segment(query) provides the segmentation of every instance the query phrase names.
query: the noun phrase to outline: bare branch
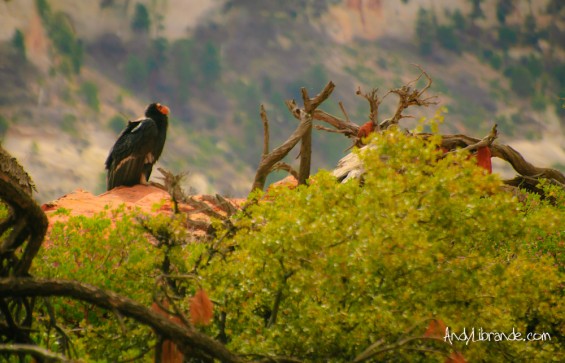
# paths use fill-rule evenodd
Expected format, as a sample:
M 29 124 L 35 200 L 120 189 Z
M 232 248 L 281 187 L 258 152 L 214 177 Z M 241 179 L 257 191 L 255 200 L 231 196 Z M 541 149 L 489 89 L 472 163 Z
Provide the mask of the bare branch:
M 37 203 L 32 199 L 31 195 L 27 190 L 23 189 L 4 174 L 0 173 L 0 199 L 4 201 L 10 207 L 11 215 L 10 219 L 16 221 L 23 221 L 21 222 L 16 222 L 16 226 L 23 222 L 22 228 L 18 228 L 17 235 L 12 235 L 3 240 L 2 247 L 3 253 L 0 254 L 0 262 L 5 258 L 11 258 L 9 255 L 18 248 L 22 248 L 23 252 L 15 264 L 11 264 L 14 275 L 19 276 L 27 274 L 33 259 L 39 250 L 48 226 L 47 218 Z M 1 271 L 0 276 L 7 276 L 8 271 Z
M 565 176 L 556 169 L 537 167 L 530 163 L 516 150 L 509 146 L 492 142 L 489 146 L 493 157 L 497 157 L 509 163 L 518 174 L 525 177 L 531 177 L 536 179 L 545 178 L 556 183 L 558 185 L 565 185 Z M 494 136 L 497 131 L 494 126 L 490 134 L 482 140 L 464 135 L 460 134 L 452 135 L 442 135 L 442 141 L 441 146 L 448 150 L 453 150 L 457 148 L 468 148 L 473 149 L 480 147 L 484 144 L 489 142 Z M 417 136 L 428 138 L 431 134 L 421 133 Z M 514 185 L 509 183 L 509 185 Z
M 328 128 L 320 125 L 314 125 L 313 127 L 318 130 L 333 133 L 337 133 L 346 135 L 351 131 L 347 130 L 341 130 Z
M 300 108 L 293 99 L 285 102 L 287 107 L 294 117 L 298 119 L 300 122 L 293 134 L 280 146 L 269 153 L 263 156 L 256 173 L 252 189 L 263 189 L 268 174 L 272 171 L 275 164 L 283 159 L 298 142 L 301 141 L 300 160 L 298 175 L 299 184 L 304 184 L 310 175 L 311 153 L 311 137 L 313 115 L 317 107 L 329 97 L 336 86 L 330 81 L 319 94 L 312 98 L 310 98 L 306 89 L 302 87 L 301 91 L 304 104 L 304 108 Z
M 494 141 L 498 136 L 497 124 L 494 124 L 494 125 L 488 135 L 486 136 L 478 142 L 474 144 L 468 146 L 462 149 L 463 150 L 469 151 L 473 151 L 478 149 L 482 147 L 490 147 Z
M 205 202 L 198 200 L 193 197 L 189 197 L 185 202 L 195 210 L 187 212 L 190 214 L 199 213 L 203 213 L 210 217 L 215 218 L 221 220 L 225 220 L 226 218 L 225 216 L 217 212 Z
M 334 127 L 341 132 L 346 136 L 350 138 L 356 137 L 360 126 L 352 122 L 342 120 L 339 118 L 324 111 L 320 110 L 316 110 L 313 115 L 314 119 L 325 122 L 329 124 Z
M 63 356 L 40 347 L 35 345 L 25 344 L 0 344 L 0 353 L 24 354 L 42 358 L 48 360 L 52 360 L 60 362 L 73 362 L 73 360 L 70 360 Z
M 110 310 L 114 309 L 124 316 L 131 318 L 142 324 L 149 326 L 165 338 L 174 342 L 186 354 L 189 350 L 194 354 L 193 348 L 199 351 L 204 355 L 225 362 L 241 362 L 241 359 L 229 351 L 225 346 L 202 333 L 173 323 L 163 316 L 136 302 L 113 292 L 101 289 L 93 286 L 72 281 L 31 279 L 27 278 L 9 278 L 0 280 L 0 297 L 62 296 L 90 303 L 104 309 Z
M 373 89 L 367 93 L 362 93 L 360 86 L 356 92 L 356 93 L 356 94 L 366 99 L 370 106 L 370 110 L 369 119 L 372 121 L 373 127 L 376 131 L 380 131 L 378 121 L 378 109 L 380 105 L 381 101 L 378 96 L 378 89 Z
M 178 204 L 187 200 L 186 194 L 182 187 L 182 183 L 185 178 L 188 174 L 187 172 L 183 172 L 178 174 L 174 174 L 168 171 L 163 168 L 159 167 L 158 170 L 162 173 L 163 177 L 159 179 L 163 180 L 164 185 L 165 189 L 169 194 L 173 202 L 174 208 L 174 213 L 179 213 L 179 209 Z
M 240 207 L 238 207 L 218 193 L 213 196 L 209 195 L 201 195 L 201 199 L 211 204 L 220 209 L 227 214 L 227 217 L 229 217 L 238 211 Z
M 439 103 L 433 99 L 437 97 L 423 98 L 424 93 L 431 87 L 432 79 L 419 65 L 414 65 L 419 69 L 421 73 L 416 79 L 411 81 L 399 88 L 390 90 L 389 93 L 395 93 L 399 98 L 397 108 L 392 118 L 381 124 L 382 129 L 385 129 L 392 125 L 396 125 L 401 119 L 406 117 L 401 113 L 407 108 L 414 105 L 426 107 L 433 104 Z M 425 76 L 427 80 L 426 86 L 421 90 L 411 88 L 411 85 L 419 80 L 423 76 Z
M 301 185 L 305 184 L 310 175 L 311 164 L 312 142 L 312 117 L 310 113 L 304 113 L 305 118 L 303 122 L 308 122 L 309 126 L 305 132 L 301 140 L 300 155 L 300 161 L 298 173 L 298 184 Z
M 298 180 L 298 172 L 290 165 L 286 163 L 282 162 L 278 162 L 272 167 L 272 171 L 279 170 L 287 171 L 290 174 L 295 178 Z
M 324 88 L 320 93 L 313 98 L 309 98 L 306 89 L 304 88 L 301 89 L 304 103 L 304 109 L 307 113 L 311 113 L 315 111 L 319 105 L 325 101 L 331 94 L 335 88 L 335 85 L 331 80 Z
M 262 158 L 265 158 L 269 152 L 269 143 L 270 139 L 269 128 L 269 124 L 265 109 L 263 104 L 261 104 L 260 109 L 260 115 L 263 122 L 264 133 L 264 137 L 263 150 Z
M 339 104 L 341 110 L 345 117 L 346 121 L 346 122 L 351 123 L 350 119 L 347 112 L 346 111 L 344 107 L 342 102 L 341 101 L 337 104 Z
M 312 119 L 308 120 L 305 120 L 299 124 L 291 136 L 280 146 L 271 151 L 266 157 L 262 159 L 257 170 L 251 191 L 257 189 L 263 190 L 266 179 L 274 164 L 283 159 L 302 138 L 303 136 L 312 124 Z

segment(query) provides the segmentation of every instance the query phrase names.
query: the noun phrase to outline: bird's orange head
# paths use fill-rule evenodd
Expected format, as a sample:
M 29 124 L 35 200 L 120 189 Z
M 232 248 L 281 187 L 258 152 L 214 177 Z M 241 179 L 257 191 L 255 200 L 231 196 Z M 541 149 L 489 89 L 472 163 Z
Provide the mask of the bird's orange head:
M 166 106 L 159 103 L 157 103 L 156 106 L 157 110 L 164 115 L 168 116 L 170 112 L 170 109 Z

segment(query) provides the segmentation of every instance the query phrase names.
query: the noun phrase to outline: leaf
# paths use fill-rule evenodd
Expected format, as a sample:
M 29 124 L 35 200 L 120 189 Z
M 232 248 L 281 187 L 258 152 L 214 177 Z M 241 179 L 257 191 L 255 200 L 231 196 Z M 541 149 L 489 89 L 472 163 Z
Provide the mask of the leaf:
M 205 291 L 206 290 L 201 289 L 191 298 L 190 305 L 190 312 L 191 322 L 195 325 L 208 325 L 213 317 L 213 305 Z
M 425 333 L 424 332 L 424 337 L 434 337 L 434 338 L 438 337 L 443 338 L 445 335 L 446 328 L 447 328 L 445 324 L 442 320 L 438 319 L 432 319 L 428 325 L 428 327 Z
M 477 150 L 477 155 L 476 153 L 477 161 L 477 165 L 483 168 L 489 172 L 489 174 L 492 173 L 492 167 L 491 158 L 492 154 L 490 149 L 487 145 L 486 147 L 482 147 Z
M 359 128 L 357 136 L 360 139 L 366 138 L 371 133 L 374 131 L 374 125 L 372 121 L 368 121 Z
M 463 355 L 459 352 L 456 351 L 452 353 L 451 354 L 450 356 L 446 358 L 445 363 L 466 363 L 466 361 Z

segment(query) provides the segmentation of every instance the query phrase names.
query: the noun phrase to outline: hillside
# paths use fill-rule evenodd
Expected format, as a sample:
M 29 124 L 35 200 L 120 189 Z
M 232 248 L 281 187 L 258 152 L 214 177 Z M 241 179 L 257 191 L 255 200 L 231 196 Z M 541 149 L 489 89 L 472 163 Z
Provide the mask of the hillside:
M 501 142 L 512 145 L 536 165 L 565 168 L 564 118 L 559 97 L 565 97 L 565 40 L 565 8 L 557 1 L 516 2 L 480 1 L 477 9 L 471 1 L 410 0 L 397 2 L 372 0 L 266 2 L 253 0 L 188 2 L 179 0 L 75 2 L 70 0 L 0 1 L 0 42 L 0 78 L 5 86 L 0 91 L 0 130 L 3 134 L 3 146 L 21 161 L 40 186 L 38 197 L 43 203 L 81 187 L 96 194 L 104 191 L 104 159 L 125 121 L 139 116 L 147 103 L 156 99 L 170 106 L 173 117 L 165 151 L 159 164 L 175 172 L 190 171 L 186 187 L 201 193 L 218 192 L 235 196 L 247 194 L 261 153 L 262 137 L 259 104 L 264 103 L 271 121 L 272 145 L 284 140 L 296 124 L 282 101 L 299 97 L 300 86 L 316 93 L 331 78 L 338 87 L 325 111 L 341 116 L 338 102 L 342 102 L 351 120 L 361 125 L 368 117 L 368 104 L 354 94 L 356 89 L 380 88 L 381 94 L 418 76 L 413 64 L 419 64 L 435 79 L 431 90 L 450 111 L 443 131 L 481 136 L 497 121 L 501 132 Z M 315 132 L 313 168 L 333 168 L 350 143 L 341 135 Z M 396 101 L 391 95 L 381 105 L 380 119 L 387 119 Z M 412 110 L 416 118 L 433 114 L 435 108 Z

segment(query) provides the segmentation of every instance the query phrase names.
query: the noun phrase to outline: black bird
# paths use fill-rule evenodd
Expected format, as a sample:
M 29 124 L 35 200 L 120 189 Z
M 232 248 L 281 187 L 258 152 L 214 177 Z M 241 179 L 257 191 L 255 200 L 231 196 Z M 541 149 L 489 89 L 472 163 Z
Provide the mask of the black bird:
M 111 150 L 105 163 L 105 166 L 108 171 L 107 178 L 107 191 L 121 185 L 130 186 L 138 184 L 147 184 L 154 165 L 162 153 L 165 144 L 168 122 L 169 108 L 159 103 L 152 103 L 147 108 L 144 115 L 146 116 L 134 121 L 129 121 L 127 126 L 121 133 Z

